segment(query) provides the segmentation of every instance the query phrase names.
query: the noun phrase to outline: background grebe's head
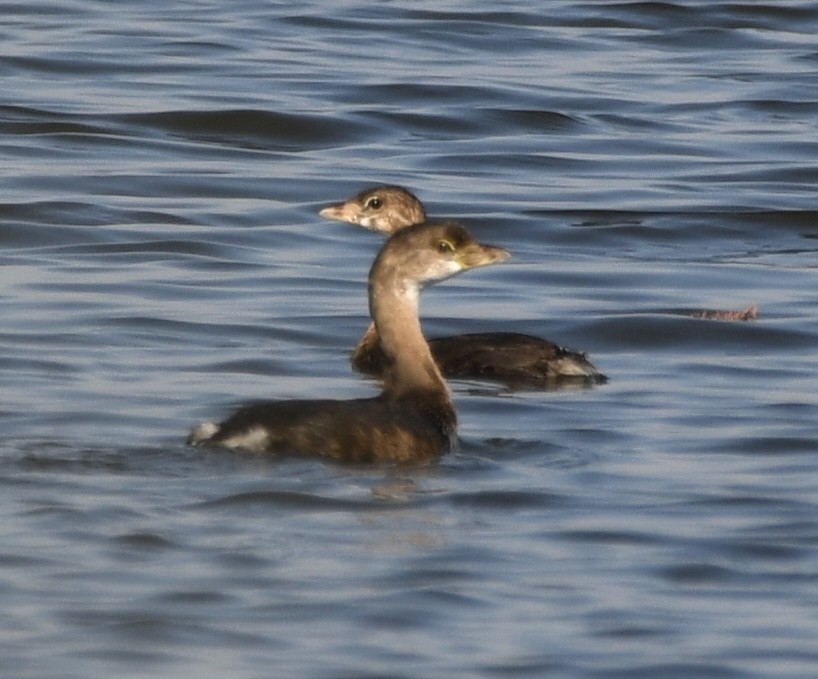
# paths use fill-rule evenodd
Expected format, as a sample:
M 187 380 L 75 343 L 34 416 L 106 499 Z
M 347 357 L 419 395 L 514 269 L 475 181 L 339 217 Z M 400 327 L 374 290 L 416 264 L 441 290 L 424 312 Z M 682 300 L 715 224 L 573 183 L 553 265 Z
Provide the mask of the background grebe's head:
M 332 220 L 350 223 L 388 235 L 408 226 L 425 222 L 427 218 L 423 203 L 408 190 L 399 186 L 380 186 L 363 190 L 349 200 L 328 206 L 319 212 L 320 216 Z

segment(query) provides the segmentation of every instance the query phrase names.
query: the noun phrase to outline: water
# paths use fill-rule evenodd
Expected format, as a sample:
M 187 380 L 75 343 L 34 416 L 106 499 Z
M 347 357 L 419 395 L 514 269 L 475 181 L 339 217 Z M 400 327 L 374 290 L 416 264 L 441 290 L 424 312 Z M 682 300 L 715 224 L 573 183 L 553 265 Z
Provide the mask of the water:
M 417 3 L 407 10 L 391 3 L 106 3 L 37 1 L 4 6 L 0 149 L 0 486 L 0 676 L 36 678 L 137 677 L 811 677 L 818 674 L 818 463 L 816 437 L 818 98 L 818 3 L 609 3 Z M 479 238 L 511 249 L 512 261 L 450 280 L 424 296 L 424 324 L 431 335 L 490 329 L 525 330 L 589 352 L 611 382 L 590 390 L 512 392 L 489 384 L 452 383 L 461 422 L 461 448 L 434 466 L 419 469 L 351 468 L 310 460 L 272 460 L 185 447 L 187 427 L 255 397 L 357 397 L 374 393 L 376 384 L 349 371 L 348 354 L 367 323 L 364 278 L 379 237 L 318 218 L 320 207 L 380 182 L 408 184 L 434 214 L 462 219 Z M 758 303 L 760 320 L 744 323 L 694 319 L 688 313 L 701 308 L 738 309 Z

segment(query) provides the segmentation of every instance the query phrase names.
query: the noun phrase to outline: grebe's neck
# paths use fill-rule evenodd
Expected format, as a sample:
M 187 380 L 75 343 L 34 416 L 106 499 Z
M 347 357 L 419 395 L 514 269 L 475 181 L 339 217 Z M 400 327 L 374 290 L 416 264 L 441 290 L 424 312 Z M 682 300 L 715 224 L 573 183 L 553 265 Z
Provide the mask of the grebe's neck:
M 370 278 L 370 308 L 374 323 L 367 332 L 361 344 L 367 340 L 376 342 L 378 337 L 387 362 L 384 378 L 384 392 L 390 395 L 399 396 L 413 392 L 437 392 L 448 398 L 448 388 L 433 358 L 428 344 L 422 332 L 419 316 L 419 300 L 420 286 L 416 279 L 402 275 L 398 269 L 376 269 Z

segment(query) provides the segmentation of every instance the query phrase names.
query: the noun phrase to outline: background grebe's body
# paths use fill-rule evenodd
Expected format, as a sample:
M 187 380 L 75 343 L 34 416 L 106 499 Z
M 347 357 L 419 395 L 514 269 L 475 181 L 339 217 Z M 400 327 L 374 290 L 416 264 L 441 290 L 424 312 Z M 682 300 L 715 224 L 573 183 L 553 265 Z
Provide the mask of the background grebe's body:
M 512 387 L 537 387 L 541 388 L 598 384 L 608 379 L 582 354 L 530 334 L 494 331 L 430 339 L 429 343 L 434 359 L 445 376 L 452 379 L 469 379 L 497 381 Z M 388 236 L 427 219 L 426 211 L 421 201 L 409 190 L 399 186 L 381 186 L 363 190 L 348 200 L 322 209 L 319 214 L 328 219 L 350 223 Z M 386 368 L 375 325 L 370 325 L 352 353 L 352 365 L 358 371 L 378 375 Z

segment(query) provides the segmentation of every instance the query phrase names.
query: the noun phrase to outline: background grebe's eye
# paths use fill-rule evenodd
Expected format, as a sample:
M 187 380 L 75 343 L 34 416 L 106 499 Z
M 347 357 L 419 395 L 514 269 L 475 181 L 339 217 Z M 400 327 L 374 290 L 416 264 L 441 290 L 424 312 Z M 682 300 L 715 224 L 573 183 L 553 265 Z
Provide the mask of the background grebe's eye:
M 373 209 L 378 209 L 382 206 L 382 202 L 380 198 L 376 197 L 373 197 L 366 201 L 366 207 Z
M 437 251 L 442 254 L 445 254 L 454 252 L 454 247 L 452 243 L 446 240 L 440 240 L 437 244 Z

